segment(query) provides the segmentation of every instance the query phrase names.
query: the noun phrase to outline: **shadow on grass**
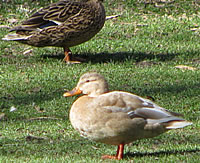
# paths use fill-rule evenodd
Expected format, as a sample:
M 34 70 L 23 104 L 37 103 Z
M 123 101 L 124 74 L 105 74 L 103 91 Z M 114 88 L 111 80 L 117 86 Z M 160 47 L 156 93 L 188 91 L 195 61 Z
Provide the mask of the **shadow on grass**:
M 60 89 L 55 90 L 49 93 L 48 91 L 48 93 L 44 91 L 40 92 L 36 92 L 29 94 L 24 94 L 24 93 L 20 95 L 14 95 L 10 97 L 10 95 L 8 95 L 0 96 L 0 100 L 1 102 L 0 104 L 1 108 L 9 108 L 12 106 L 14 106 L 18 108 L 23 105 L 23 106 L 27 106 L 30 110 L 35 110 L 34 108 L 38 106 L 40 107 L 42 103 L 43 103 L 53 100 L 51 99 L 55 99 L 55 97 L 61 98 L 65 99 L 62 96 L 65 91 L 64 92 L 64 88 L 60 88 Z M 20 115 L 17 115 L 18 119 L 24 119 L 24 117 Z M 4 110 L 6 111 L 8 115 L 12 115 L 12 113 L 10 113 L 8 109 Z M 63 107 L 63 110 L 68 109 L 65 107 L 67 106 Z M 66 115 L 62 115 L 63 118 L 66 118 Z M 16 117 L 14 116 L 12 117 L 16 119 Z M 40 109 L 42 109 L 41 107 Z
M 34 140 L 31 140 L 27 139 L 28 135 L 27 137 L 23 137 L 15 139 L 8 139 L 4 138 L 0 143 L 0 155 L 8 156 L 13 155 L 11 156 L 16 155 L 17 157 L 22 156 L 29 157 L 29 155 L 34 155 L 37 157 L 42 157 L 61 156 L 65 157 L 67 155 L 66 154 L 70 156 L 75 154 L 79 156 L 82 155 L 91 155 L 91 157 L 97 157 L 95 150 L 91 147 L 96 147 L 96 143 L 89 141 L 85 139 L 68 139 L 64 138 L 54 139 L 49 138 L 42 140 L 38 139 Z M 200 149 L 194 147 L 193 149 L 189 149 L 169 150 L 153 152 L 133 152 L 135 153 L 129 152 L 125 153 L 124 158 L 128 157 L 132 158 L 138 157 L 142 157 L 155 156 L 160 157 L 164 155 L 168 155 L 183 154 L 191 153 L 200 152 Z M 95 149 L 102 148 L 106 148 L 104 147 L 99 147 Z M 103 155 L 104 153 L 100 154 Z
M 153 86 L 155 87 L 147 89 L 143 89 L 139 88 L 134 91 L 134 93 L 142 95 L 158 94 L 159 93 L 163 94 L 167 94 L 171 93 L 169 94 L 174 95 L 182 94 L 181 97 L 181 98 L 190 97 L 194 97 L 199 95 L 199 91 L 198 90 L 200 86 L 200 83 L 194 83 L 193 85 L 189 85 L 185 83 L 175 83 L 177 84 L 165 85 L 161 84 L 163 85 Z M 193 93 L 184 94 L 183 92 L 186 92 L 189 91 Z
M 194 83 L 192 86 L 191 84 L 188 88 L 188 85 L 183 83 L 176 83 L 178 84 L 167 85 L 155 86 L 151 88 L 145 89 L 137 88 L 137 87 L 134 89 L 134 93 L 139 95 L 142 96 L 146 96 L 150 95 L 152 96 L 159 93 L 166 94 L 176 95 L 180 94 L 181 96 L 181 98 L 190 97 L 195 97 L 199 95 L 199 93 L 198 89 L 200 85 L 199 83 Z M 31 105 L 34 103 L 33 102 L 37 105 L 38 105 L 45 102 L 46 101 L 50 101 L 56 97 L 58 97 L 62 98 L 63 93 L 65 92 L 64 89 L 65 88 L 61 88 L 48 93 L 44 92 L 34 92 L 30 94 L 24 94 L 20 96 L 9 97 L 9 95 L 2 96 L 1 95 L 0 100 L 5 103 L 2 105 L 6 105 L 1 107 L 3 108 L 7 108 L 7 105 L 12 105 L 16 106 L 21 105 Z M 187 91 L 193 92 L 192 93 L 185 95 L 184 92 L 188 92 Z M 76 98 L 78 97 L 73 97 Z
M 164 151 L 152 152 L 143 152 L 145 153 L 139 152 L 136 153 L 128 152 L 123 156 L 126 157 L 139 157 L 154 156 L 160 156 L 165 155 L 180 154 L 189 153 L 200 152 L 200 149 L 196 148 L 195 149 L 191 149 L 179 150 L 168 150 Z
M 48 138 L 43 140 L 43 139 L 28 140 L 28 136 L 26 137 L 24 137 L 12 139 L 2 138 L 0 144 L 0 155 L 4 155 L 7 156 L 12 155 L 29 157 L 29 155 L 33 155 L 43 157 L 55 155 L 63 155 L 63 153 L 72 153 L 72 154 L 77 151 L 80 151 L 83 145 L 89 146 L 89 144 L 87 144 L 81 140 L 64 139 L 60 140 L 55 140 Z
M 140 62 L 144 60 L 151 59 L 155 59 L 162 62 L 167 61 L 173 60 L 175 57 L 179 55 L 180 54 L 153 54 L 129 52 L 109 53 L 104 52 L 106 53 L 99 53 L 95 54 L 89 53 L 76 54 L 73 56 L 78 57 L 88 58 L 87 59 L 87 61 L 96 64 L 94 63 L 107 62 L 124 62 L 128 60 L 133 60 L 133 62 Z M 56 97 L 61 98 L 63 93 L 64 93 L 64 88 L 60 88 L 59 90 L 55 90 L 51 92 L 34 92 L 30 94 L 24 94 L 11 97 L 10 96 L 10 95 L 1 96 L 0 99 L 3 103 L 1 107 L 4 108 L 8 108 L 8 106 L 12 106 L 12 105 L 16 106 L 21 105 L 32 105 L 33 101 L 36 105 L 40 105 L 40 104 L 45 102 L 46 101 L 50 101 Z M 181 93 L 191 89 L 193 93 L 187 94 L 187 96 L 191 97 L 198 96 L 199 94 L 198 89 L 200 85 L 195 83 L 194 84 L 189 86 L 184 83 L 175 83 L 172 85 L 167 85 L 155 86 L 152 88 L 145 89 L 135 88 L 134 93 L 135 93 L 142 96 L 149 95 L 153 95 L 159 92 L 164 94 L 169 93 L 172 95 L 183 94 Z M 48 58 L 63 59 L 63 54 L 61 55 L 52 55 L 48 54 L 50 55 L 43 55 L 39 57 Z
M 94 64 L 99 63 L 107 63 L 111 62 L 122 63 L 127 61 L 131 61 L 136 63 L 141 62 L 147 60 L 155 60 L 159 62 L 164 62 L 174 60 L 179 56 L 186 56 L 187 58 L 195 55 L 200 54 L 199 53 L 198 49 L 197 51 L 187 51 L 179 53 L 172 53 L 166 52 L 162 53 L 152 52 L 133 52 L 135 51 L 129 52 L 116 52 L 112 53 L 108 52 L 94 53 L 88 52 L 90 53 L 74 53 L 73 56 L 76 57 L 83 58 L 85 61 L 85 63 L 90 63 Z M 0 62 L 2 59 L 2 63 L 5 62 L 9 64 L 9 62 L 14 63 L 18 63 L 19 61 L 19 56 L 20 58 L 20 62 L 27 62 L 30 64 L 34 64 L 40 62 L 47 62 L 44 60 L 48 58 L 50 59 L 61 60 L 61 62 L 64 58 L 64 53 L 59 53 L 55 54 L 51 53 L 46 53 L 48 54 L 39 55 L 35 57 L 28 55 L 12 56 L 14 55 L 1 55 Z M 191 61 L 195 63 L 199 63 L 199 59 L 196 59 L 196 62 L 195 60 Z M 157 64 L 159 63 L 154 63 Z
M 89 53 L 73 54 L 74 57 L 78 57 L 82 58 L 86 60 L 86 62 L 90 62 L 94 64 L 96 63 L 100 63 L 117 62 L 123 62 L 128 60 L 132 60 L 135 62 L 139 62 L 145 60 L 150 60 L 155 59 L 162 62 L 171 60 L 180 54 L 166 53 L 168 54 L 159 54 L 134 52 L 122 52 L 112 53 L 102 52 L 104 53 L 99 53 L 93 54 L 95 53 Z M 63 54 L 54 55 L 46 54 L 48 55 L 43 55 L 40 57 L 47 58 L 51 58 L 63 60 L 64 56 Z

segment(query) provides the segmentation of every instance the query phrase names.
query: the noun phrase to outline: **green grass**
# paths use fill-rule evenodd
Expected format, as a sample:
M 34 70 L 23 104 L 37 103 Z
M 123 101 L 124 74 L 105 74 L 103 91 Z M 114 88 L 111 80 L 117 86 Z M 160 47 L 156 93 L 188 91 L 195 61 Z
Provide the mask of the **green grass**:
M 0 120 L 0 162 L 112 162 L 100 160 L 102 154 L 115 154 L 116 147 L 94 142 L 81 138 L 71 125 L 68 118 L 70 107 L 77 97 L 63 98 L 62 94 L 75 86 L 81 74 L 88 71 L 95 70 L 106 76 L 110 86 L 110 90 L 122 90 L 132 92 L 144 97 L 150 96 L 154 98 L 156 103 L 170 110 L 182 113 L 186 119 L 192 121 L 193 125 L 183 129 L 171 131 L 156 138 L 137 141 L 125 147 L 125 159 L 119 162 L 151 162 L 199 162 L 200 146 L 200 99 L 200 30 L 198 6 L 198 1 L 189 1 L 179 0 L 172 3 L 144 3 L 145 1 L 133 1 L 111 0 L 104 3 L 108 15 L 117 14 L 123 14 L 118 19 L 107 21 L 103 29 L 91 40 L 81 45 L 71 48 L 74 55 L 88 59 L 86 63 L 75 65 L 68 65 L 62 62 L 63 54 L 62 48 L 36 48 L 13 42 L 0 41 L 0 114 L 5 113 L 4 118 Z M 12 25 L 8 20 L 12 18 L 23 20 L 34 9 L 30 7 L 33 2 L 36 9 L 47 4 L 47 2 L 14 0 L 8 3 L 0 3 L 0 25 Z M 196 68 L 196 70 L 184 70 L 175 68 L 176 65 L 185 65 Z M 8 29 L 0 28 L 0 38 L 8 33 Z M 29 135 L 45 138 L 43 140 L 29 139 Z M 12 106 L 18 109 L 13 112 L 9 112 Z M 36 119 L 39 117 L 46 117 L 50 119 Z M 28 50 L 32 51 L 28 54 L 24 54 Z

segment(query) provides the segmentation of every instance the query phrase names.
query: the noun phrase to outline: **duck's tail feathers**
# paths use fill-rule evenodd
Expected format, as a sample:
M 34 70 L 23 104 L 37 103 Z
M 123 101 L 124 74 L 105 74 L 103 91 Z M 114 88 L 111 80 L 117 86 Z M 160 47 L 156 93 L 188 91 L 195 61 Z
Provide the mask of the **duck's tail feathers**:
M 166 129 L 173 129 L 182 128 L 192 124 L 192 122 L 189 122 L 184 120 L 182 121 L 172 121 L 167 123 Z
M 26 40 L 31 36 L 24 36 L 26 35 L 22 36 L 24 35 L 14 34 L 9 34 L 5 36 L 4 35 L 4 39 L 3 37 L 2 40 L 9 41 L 21 41 Z
M 169 116 L 161 119 L 150 119 L 146 120 L 148 121 L 148 123 L 156 124 L 157 123 L 162 124 L 166 127 L 165 128 L 170 130 L 171 129 L 176 129 L 185 127 L 192 124 L 192 123 L 187 121 L 182 118 L 173 116 Z

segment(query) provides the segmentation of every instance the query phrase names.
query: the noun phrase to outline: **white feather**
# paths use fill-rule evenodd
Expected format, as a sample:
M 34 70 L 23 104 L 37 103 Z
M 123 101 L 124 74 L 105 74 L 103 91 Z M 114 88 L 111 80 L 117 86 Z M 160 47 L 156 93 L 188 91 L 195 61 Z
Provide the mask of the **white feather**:
M 166 129 L 170 129 L 183 128 L 184 127 L 192 124 L 192 122 L 184 121 L 176 121 L 172 122 L 168 127 L 167 125 Z
M 15 41 L 22 40 L 26 40 L 31 36 L 24 36 L 16 34 L 10 34 L 6 35 L 4 38 L 1 39 L 7 41 L 12 41 L 10 40 Z

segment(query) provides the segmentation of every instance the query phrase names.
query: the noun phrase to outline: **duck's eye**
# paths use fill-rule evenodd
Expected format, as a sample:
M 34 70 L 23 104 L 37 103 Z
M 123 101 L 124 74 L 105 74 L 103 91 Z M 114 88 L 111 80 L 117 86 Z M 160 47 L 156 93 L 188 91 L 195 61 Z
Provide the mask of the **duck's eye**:
M 85 83 L 96 81 L 95 79 L 91 79 L 89 80 L 85 80 Z

